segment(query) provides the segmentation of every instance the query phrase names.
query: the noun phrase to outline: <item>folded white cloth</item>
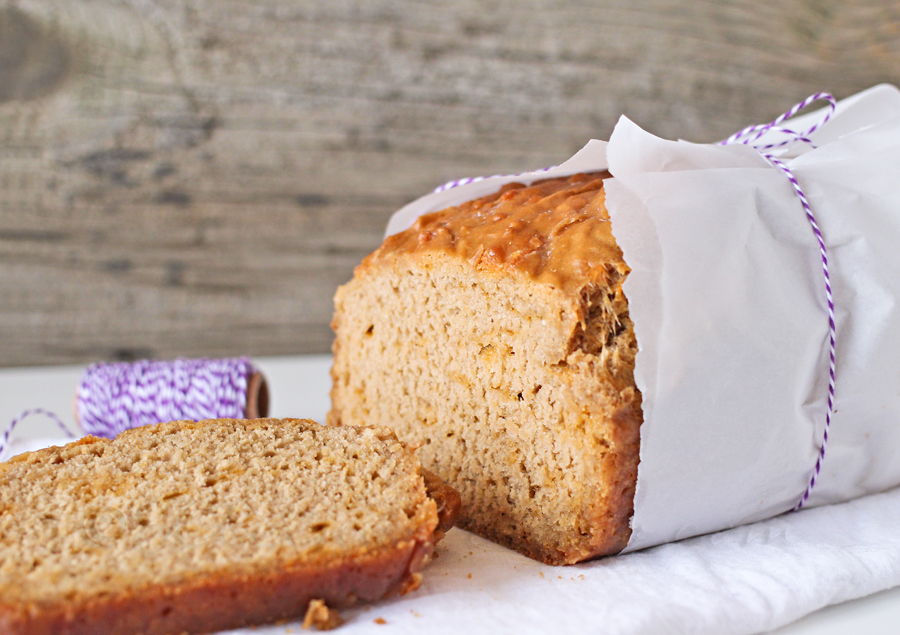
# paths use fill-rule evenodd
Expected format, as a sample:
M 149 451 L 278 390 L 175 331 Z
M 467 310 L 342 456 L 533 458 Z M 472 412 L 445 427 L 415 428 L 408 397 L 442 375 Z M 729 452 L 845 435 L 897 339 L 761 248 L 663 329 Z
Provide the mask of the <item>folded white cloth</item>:
M 357 611 L 344 633 L 378 632 L 372 618 L 379 616 L 396 627 L 392 632 L 467 633 L 530 633 L 591 632 L 607 634 L 750 634 L 777 628 L 825 606 L 900 585 L 900 489 L 844 503 L 791 513 L 758 523 L 616 557 L 569 567 L 549 567 L 529 560 L 456 529 L 448 535 L 439 559 L 425 573 L 424 588 L 398 601 L 386 602 L 371 611 Z
M 568 567 L 542 565 L 461 530 L 452 530 L 439 546 L 439 558 L 426 569 L 422 588 L 407 595 L 343 612 L 348 621 L 339 633 L 459 633 L 474 634 L 585 632 L 609 634 L 734 635 L 757 633 L 780 627 L 818 609 L 900 585 L 900 488 L 844 503 L 790 513 L 761 522 L 624 555 Z M 296 624 L 232 631 L 232 635 L 274 635 L 300 631 Z M 60 439 L 14 441 L 9 454 L 68 441 Z

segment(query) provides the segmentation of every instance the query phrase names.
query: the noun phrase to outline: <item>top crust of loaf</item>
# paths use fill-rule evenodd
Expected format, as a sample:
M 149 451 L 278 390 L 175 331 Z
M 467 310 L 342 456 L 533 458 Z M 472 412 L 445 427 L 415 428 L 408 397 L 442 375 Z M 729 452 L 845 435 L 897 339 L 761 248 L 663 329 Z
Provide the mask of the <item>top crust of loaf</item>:
M 507 184 L 494 194 L 420 217 L 410 229 L 388 237 L 380 248 L 366 258 L 357 270 L 357 275 L 381 261 L 398 254 L 439 251 L 452 253 L 468 261 L 478 269 L 518 272 L 571 294 L 579 294 L 586 286 L 606 282 L 606 269 L 614 268 L 623 280 L 629 270 L 612 235 L 602 180 L 610 177 L 608 171 L 540 181 L 528 186 L 517 183 Z

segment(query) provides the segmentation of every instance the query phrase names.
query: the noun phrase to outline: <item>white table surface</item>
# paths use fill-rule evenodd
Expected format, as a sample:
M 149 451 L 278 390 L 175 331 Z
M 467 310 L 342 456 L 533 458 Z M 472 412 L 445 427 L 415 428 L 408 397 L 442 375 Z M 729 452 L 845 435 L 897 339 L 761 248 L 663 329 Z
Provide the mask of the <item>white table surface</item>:
M 270 416 L 309 418 L 322 422 L 329 408 L 330 378 L 328 372 L 332 361 L 329 355 L 317 356 L 271 357 L 254 359 L 265 375 L 269 384 L 271 397 Z M 56 413 L 67 423 L 73 423 L 74 392 L 84 366 L 60 366 L 54 367 L 13 368 L 0 369 L 0 434 L 15 416 L 28 408 L 42 408 Z M 773 632 L 779 635 L 834 635 L 850 633 L 864 633 L 868 635 L 892 635 L 900 632 L 900 586 L 864 598 L 828 607 Z M 13 434 L 13 438 L 60 437 L 60 432 L 55 423 L 39 414 L 25 420 Z

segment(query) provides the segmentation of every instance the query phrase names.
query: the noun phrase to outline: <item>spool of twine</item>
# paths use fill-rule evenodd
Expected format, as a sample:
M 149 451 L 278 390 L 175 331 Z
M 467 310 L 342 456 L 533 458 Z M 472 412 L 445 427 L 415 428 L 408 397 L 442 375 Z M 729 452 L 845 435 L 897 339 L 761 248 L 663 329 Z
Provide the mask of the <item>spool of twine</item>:
M 77 388 L 75 414 L 77 424 L 85 434 L 110 438 L 127 429 L 154 423 L 178 420 L 198 420 L 214 418 L 254 418 L 267 416 L 269 407 L 269 392 L 265 378 L 247 357 L 226 359 L 178 359 L 170 361 L 145 360 L 129 362 L 93 364 L 86 369 Z
M 84 371 L 75 394 L 75 421 L 84 434 L 112 438 L 124 430 L 144 425 L 177 420 L 197 420 L 219 418 L 250 418 L 267 417 L 269 409 L 269 389 L 264 376 L 247 357 L 223 359 L 178 359 L 169 361 L 145 360 L 134 362 L 102 363 L 91 365 Z M 56 414 L 42 408 L 31 408 L 14 418 L 0 437 L 0 454 L 5 449 L 14 428 L 27 417 L 39 414 L 52 419 L 68 437 L 76 437 Z

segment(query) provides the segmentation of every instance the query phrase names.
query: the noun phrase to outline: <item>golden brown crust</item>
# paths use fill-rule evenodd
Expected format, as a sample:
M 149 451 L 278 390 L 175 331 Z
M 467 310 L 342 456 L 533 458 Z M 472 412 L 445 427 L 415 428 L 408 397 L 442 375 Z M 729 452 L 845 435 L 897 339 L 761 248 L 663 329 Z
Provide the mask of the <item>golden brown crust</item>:
M 308 563 L 285 567 L 280 570 L 204 577 L 184 584 L 149 588 L 112 597 L 88 598 L 76 604 L 62 604 L 51 607 L 0 605 L 0 633 L 7 635 L 153 635 L 211 632 L 303 616 L 310 600 L 319 598 L 331 607 L 346 607 L 357 601 L 372 601 L 406 589 L 418 578 L 418 572 L 432 550 L 431 532 L 425 532 L 407 541 L 372 553 L 362 553 L 339 562 Z
M 451 252 L 482 270 L 515 271 L 526 274 L 536 281 L 548 282 L 560 289 L 577 295 L 585 286 L 597 283 L 603 272 L 598 263 L 618 268 L 623 273 L 627 272 L 621 251 L 613 237 L 605 204 L 604 179 L 610 176 L 608 171 L 540 181 L 528 186 L 517 183 L 507 184 L 498 193 L 420 217 L 410 229 L 387 238 L 381 247 L 363 261 L 358 272 L 384 258 L 401 253 L 440 251 Z
M 435 531 L 435 542 L 439 541 L 456 523 L 459 517 L 461 509 L 461 499 L 459 493 L 429 470 L 421 468 L 420 473 L 423 477 L 427 494 L 437 504 L 438 525 Z
M 631 534 L 631 519 L 634 510 L 633 505 L 639 459 L 640 427 L 643 421 L 640 392 L 635 388 L 627 388 L 622 393 L 621 404 L 610 416 L 613 426 L 611 442 L 618 450 L 609 454 L 606 474 L 611 494 L 606 497 L 604 507 L 595 507 L 595 515 L 591 525 L 596 529 L 592 539 L 582 553 L 568 553 L 552 564 L 569 564 L 588 559 L 619 553 L 627 544 Z

